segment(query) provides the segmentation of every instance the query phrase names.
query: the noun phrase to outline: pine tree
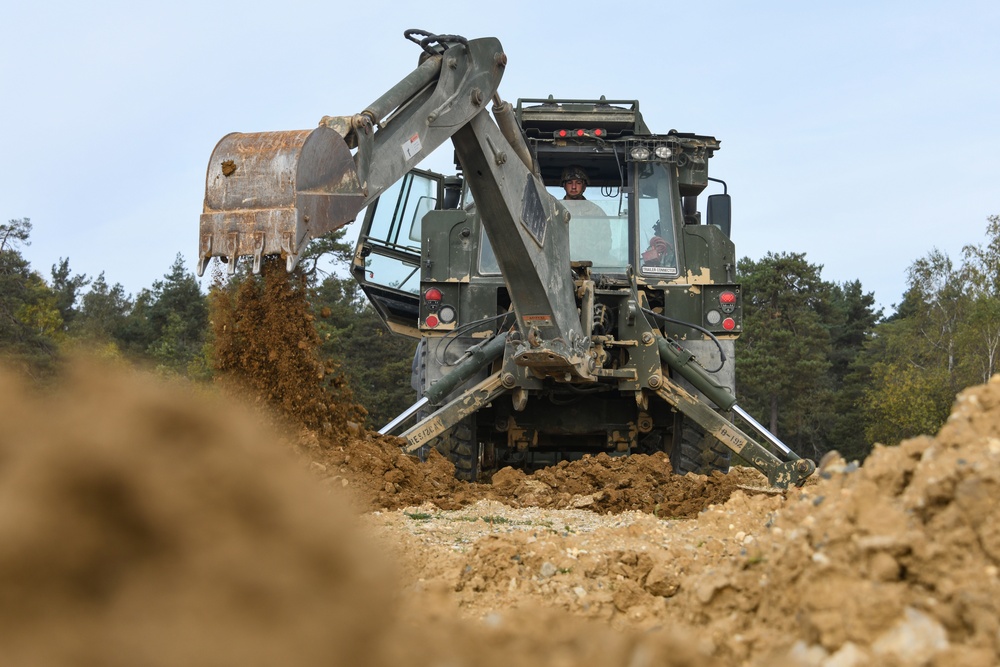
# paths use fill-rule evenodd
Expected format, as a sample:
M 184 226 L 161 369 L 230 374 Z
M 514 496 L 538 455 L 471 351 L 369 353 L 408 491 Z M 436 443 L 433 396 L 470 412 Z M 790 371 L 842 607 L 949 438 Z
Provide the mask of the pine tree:
M 803 456 L 817 457 L 828 449 L 826 435 L 834 423 L 833 384 L 830 377 L 832 344 L 830 330 L 822 315 L 830 306 L 832 286 L 820 279 L 821 267 L 809 264 L 803 254 L 769 254 L 757 263 L 743 258 L 738 266 L 744 295 L 744 332 L 737 342 L 736 369 L 737 393 L 744 408 L 763 417 L 770 431 Z
M 0 351 L 7 361 L 36 376 L 48 373 L 56 360 L 57 337 L 62 331 L 63 323 L 56 304 L 56 297 L 40 275 L 32 270 L 29 263 L 21 254 L 20 247 L 30 244 L 31 222 L 27 217 L 0 225 Z

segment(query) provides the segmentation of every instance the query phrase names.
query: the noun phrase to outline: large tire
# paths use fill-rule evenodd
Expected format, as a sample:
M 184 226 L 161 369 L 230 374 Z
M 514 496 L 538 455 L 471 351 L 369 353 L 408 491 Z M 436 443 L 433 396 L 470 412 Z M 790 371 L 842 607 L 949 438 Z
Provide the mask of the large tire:
M 480 469 L 480 446 L 475 431 L 475 419 L 474 415 L 464 419 L 451 429 L 445 432 L 434 441 L 433 446 L 444 456 L 455 465 L 455 477 L 463 481 L 474 482 L 478 480 Z
M 717 439 L 704 433 L 700 426 L 680 413 L 676 413 L 669 457 L 675 474 L 683 475 L 689 472 L 708 475 L 715 471 L 728 473 L 732 451 Z
M 415 452 L 421 461 L 426 461 L 431 446 L 455 466 L 455 478 L 461 481 L 477 482 L 480 472 L 480 444 L 476 436 L 475 415 L 470 415 L 436 438 L 429 444 L 421 447 Z M 426 417 L 430 412 L 420 411 L 417 415 L 418 421 Z

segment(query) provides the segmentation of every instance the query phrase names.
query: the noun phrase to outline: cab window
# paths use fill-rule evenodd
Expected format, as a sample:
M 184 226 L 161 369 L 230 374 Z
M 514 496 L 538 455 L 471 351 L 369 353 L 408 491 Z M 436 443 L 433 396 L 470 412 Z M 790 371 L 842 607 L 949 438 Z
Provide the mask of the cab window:
M 638 251 L 640 271 L 643 275 L 658 276 L 674 276 L 678 274 L 677 247 L 674 220 L 680 214 L 679 201 L 671 194 L 677 191 L 676 176 L 671 166 L 655 163 L 639 163 L 634 167 L 637 171 L 631 204 L 634 208 L 638 227 Z

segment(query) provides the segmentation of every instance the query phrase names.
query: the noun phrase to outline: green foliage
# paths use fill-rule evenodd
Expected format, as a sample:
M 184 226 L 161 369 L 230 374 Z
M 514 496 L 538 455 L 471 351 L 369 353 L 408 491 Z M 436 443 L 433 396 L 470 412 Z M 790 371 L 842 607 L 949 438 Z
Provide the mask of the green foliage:
M 29 237 L 33 226 L 28 218 L 9 220 L 7 224 L 0 224 L 0 253 L 7 252 L 15 252 L 19 255 L 19 249 L 21 245 L 30 245 Z
M 120 283 L 110 287 L 106 281 L 104 271 L 91 283 L 91 289 L 80 298 L 81 305 L 71 327 L 71 332 L 86 341 L 99 344 L 123 340 L 126 327 L 126 322 L 134 304 Z
M 208 308 L 196 277 L 185 269 L 183 256 L 178 253 L 174 263 L 162 281 L 154 281 L 148 316 L 155 343 L 158 339 L 168 335 L 185 342 L 200 342 L 203 338 L 206 325 Z
M 945 423 L 956 394 L 964 388 L 987 381 L 997 370 L 997 360 L 1000 349 L 1000 217 L 992 216 L 988 219 L 986 244 L 968 245 L 963 250 L 963 264 L 957 268 L 946 254 L 936 249 L 914 262 L 908 271 L 906 293 L 895 314 L 876 329 L 876 337 L 864 351 L 864 360 L 870 369 L 869 383 L 864 391 L 867 436 L 872 440 L 893 444 L 918 434 L 933 434 Z
M 119 283 L 109 287 L 103 272 L 92 282 L 90 290 L 79 298 L 80 308 L 74 315 L 69 331 L 90 347 L 111 345 L 133 361 L 152 364 L 163 372 L 192 375 L 190 369 L 195 369 L 194 377 L 208 378 L 204 352 L 207 329 L 207 302 L 194 275 L 185 270 L 182 257 L 179 253 L 163 280 L 155 281 L 151 289 L 143 289 L 133 299 Z
M 744 258 L 739 264 L 744 300 L 744 334 L 738 340 L 736 358 L 739 396 L 744 408 L 763 417 L 771 432 L 784 439 L 786 443 L 804 455 L 814 455 L 823 448 L 822 433 L 833 420 L 829 380 L 831 337 L 819 313 L 824 295 L 829 294 L 830 286 L 819 279 L 819 267 L 809 264 L 801 254 L 769 254 L 758 263 Z
M 860 427 L 859 400 L 864 374 L 858 372 L 857 358 L 880 314 L 873 311 L 874 295 L 864 293 L 859 281 L 837 285 L 821 280 L 821 267 L 809 263 L 803 254 L 769 254 L 758 262 L 743 258 L 739 265 L 744 301 L 744 333 L 737 342 L 736 361 L 739 403 L 753 414 L 764 417 L 765 425 L 802 456 L 818 457 L 832 448 L 852 457 L 863 457 L 869 450 Z
M 138 302 L 144 307 L 148 328 L 143 333 L 148 339 L 145 351 L 156 363 L 158 367 L 183 374 L 191 363 L 202 354 L 208 321 L 208 307 L 196 277 L 185 269 L 183 257 L 178 253 L 174 263 L 163 280 L 154 282 L 152 290 Z M 136 337 L 141 340 L 143 335 Z
M 926 370 L 904 363 L 880 362 L 873 364 L 871 371 L 871 384 L 865 393 L 867 400 L 867 426 L 864 434 L 873 442 L 896 444 L 903 439 L 923 434 L 935 433 L 946 420 L 953 395 L 949 389 L 948 377 L 941 368 Z
M 870 380 L 870 373 L 862 358 L 863 348 L 872 338 L 875 327 L 882 317 L 882 311 L 874 309 L 875 299 L 873 293 L 864 293 L 860 281 L 855 281 L 833 286 L 827 320 L 831 335 L 830 373 L 833 390 L 833 419 L 825 435 L 829 448 L 837 449 L 847 460 L 862 459 L 871 451 L 871 442 L 860 425 L 864 423 L 864 391 Z
M 29 219 L 23 218 L 0 225 L 0 349 L 7 361 L 34 375 L 43 375 L 50 371 L 56 358 L 58 334 L 62 331 L 63 323 L 56 302 L 56 297 L 40 275 L 31 270 L 29 263 L 22 255 L 20 250 L 23 245 L 28 245 L 32 226 Z
M 960 276 L 946 255 L 935 249 L 912 265 L 908 272 L 908 289 L 896 314 L 876 329 L 876 337 L 865 352 L 870 369 L 870 383 L 864 394 L 866 405 L 866 434 L 871 441 L 894 445 L 906 438 L 936 432 L 946 419 L 955 394 L 963 386 L 956 372 L 957 334 L 968 305 Z
M 83 274 L 71 275 L 68 258 L 60 258 L 59 264 L 52 266 L 51 272 L 52 282 L 51 287 L 54 297 L 54 304 L 60 315 L 65 330 L 69 329 L 78 313 L 76 306 L 81 296 L 80 292 L 82 288 L 90 284 L 91 280 Z
M 52 270 L 52 287 L 47 289 L 48 297 L 38 297 L 34 306 L 23 311 L 35 327 L 54 340 L 60 340 L 67 335 L 90 350 L 115 357 L 123 356 L 134 362 L 151 364 L 162 372 L 187 375 L 199 379 L 209 379 L 211 366 L 206 357 L 207 304 L 194 275 L 185 270 L 182 257 L 178 254 L 168 272 L 149 289 L 143 289 L 134 298 L 127 294 L 121 284 L 109 285 L 103 272 L 93 281 L 82 275 L 71 275 L 68 259 L 62 259 Z M 91 289 L 80 294 L 88 284 Z
M 410 385 L 411 366 L 415 345 L 413 340 L 391 334 L 368 303 L 364 301 L 357 284 L 351 279 L 328 276 L 311 290 L 311 299 L 321 342 L 321 354 L 338 364 L 341 372 L 347 377 L 355 398 L 368 411 L 367 426 L 375 428 L 383 426 L 414 402 L 415 394 Z
M 959 330 L 957 340 L 959 348 L 966 352 L 960 360 L 960 370 L 963 375 L 976 378 L 976 382 L 986 382 L 998 369 L 998 357 L 1000 353 L 1000 216 L 994 215 L 987 219 L 987 243 L 983 245 L 968 245 L 963 248 L 964 265 L 963 276 L 971 301 L 967 312 L 966 325 Z
M 970 383 L 986 383 L 998 370 L 998 356 L 1000 356 L 1000 296 L 990 296 L 973 298 L 967 309 L 963 324 L 956 333 L 956 346 L 961 353 L 957 361 L 957 376 Z

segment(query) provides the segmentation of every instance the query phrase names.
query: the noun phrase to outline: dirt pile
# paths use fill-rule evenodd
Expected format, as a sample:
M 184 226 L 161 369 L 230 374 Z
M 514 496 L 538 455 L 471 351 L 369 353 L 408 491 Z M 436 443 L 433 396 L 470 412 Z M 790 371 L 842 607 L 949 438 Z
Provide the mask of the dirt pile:
M 6 375 L 0 380 L 0 546 L 0 657 L 5 665 L 306 665 L 619 664 L 648 660 L 667 665 L 696 665 L 702 656 L 669 633 L 619 633 L 544 609 L 527 616 L 495 616 L 486 624 L 455 620 L 445 605 L 404 606 L 400 615 L 394 571 L 358 532 L 337 496 L 327 494 L 250 414 L 185 387 L 165 387 L 144 379 L 101 370 L 66 380 L 57 395 L 38 396 Z M 546 633 L 531 630 L 544 622 Z
M 921 437 L 892 448 L 878 447 L 862 467 L 834 460 L 825 467 L 816 484 L 781 495 L 749 495 L 738 489 L 725 503 L 709 506 L 692 521 L 662 520 L 648 514 L 626 513 L 603 525 L 567 512 L 541 516 L 481 505 L 438 515 L 426 505 L 383 520 L 392 534 L 411 533 L 400 559 L 414 569 L 409 577 L 449 591 L 460 613 L 483 619 L 497 609 L 512 609 L 532 601 L 623 628 L 681 627 L 720 664 L 855 665 L 1000 665 L 1000 383 L 1000 375 L 989 384 L 961 393 L 949 422 L 936 437 Z M 413 564 L 435 562 L 439 565 L 422 568 Z
M 376 434 L 363 434 L 353 429 L 336 442 L 309 431 L 300 432 L 298 442 L 299 450 L 310 462 L 310 469 L 330 487 L 347 491 L 362 512 L 386 508 L 395 509 L 430 502 L 443 509 L 454 509 L 474 501 L 485 493 L 481 485 L 460 483 L 454 476 L 454 466 L 434 450 L 426 462 L 420 462 L 416 457 L 405 454 L 400 447 L 400 439 L 391 436 L 383 437 Z
M 689 601 L 701 600 L 708 628 L 744 635 L 751 642 L 764 626 L 798 638 L 798 650 L 819 655 L 861 656 L 872 664 L 928 664 L 995 665 L 1000 655 L 1000 503 L 1000 375 L 989 384 L 962 392 L 947 424 L 935 438 L 921 437 L 892 448 L 878 447 L 859 470 L 840 461 L 829 467 L 818 485 L 805 492 L 790 492 L 788 502 L 747 542 L 738 557 L 712 572 L 695 577 L 687 587 Z M 728 615 L 741 609 L 755 612 L 733 623 Z
M 484 499 L 500 501 L 512 507 L 536 507 L 562 509 L 584 509 L 600 513 L 618 513 L 630 510 L 642 511 L 664 518 L 692 518 L 709 505 L 725 502 L 736 490 L 743 488 L 750 492 L 766 487 L 766 479 L 755 470 L 741 468 L 728 475 L 714 474 L 710 477 L 691 475 L 681 477 L 672 474 L 669 460 L 664 454 L 612 457 L 604 454 L 558 465 L 529 474 L 510 468 L 499 470 L 488 483 L 468 484 L 454 480 L 454 466 L 433 450 L 426 463 L 402 452 L 399 438 L 359 433 L 354 429 L 338 442 L 309 431 L 300 432 L 299 448 L 312 462 L 311 468 L 328 484 L 350 489 L 364 510 L 397 509 L 429 503 L 439 509 L 453 510 Z
M 502 500 L 516 506 L 587 509 L 598 513 L 619 513 L 631 510 L 646 512 L 662 518 L 692 518 L 710 505 L 724 502 L 740 486 L 766 486 L 766 479 L 754 470 L 738 469 L 731 475 L 714 474 L 710 477 L 694 475 L 680 476 L 672 474 L 669 460 L 665 454 L 613 457 L 603 454 L 571 462 L 564 461 L 555 466 L 527 475 L 521 471 L 506 468 L 493 475 L 489 498 Z
M 66 380 L 58 395 L 38 396 L 6 375 L 0 379 L 0 571 L 0 659 L 6 665 L 94 664 L 107 665 L 289 664 L 289 655 L 306 664 L 361 663 L 377 639 L 391 592 L 383 582 L 388 567 L 358 541 L 344 509 L 319 492 L 253 416 L 186 387 L 176 389 L 153 385 L 150 380 L 99 370 Z

